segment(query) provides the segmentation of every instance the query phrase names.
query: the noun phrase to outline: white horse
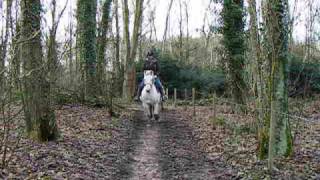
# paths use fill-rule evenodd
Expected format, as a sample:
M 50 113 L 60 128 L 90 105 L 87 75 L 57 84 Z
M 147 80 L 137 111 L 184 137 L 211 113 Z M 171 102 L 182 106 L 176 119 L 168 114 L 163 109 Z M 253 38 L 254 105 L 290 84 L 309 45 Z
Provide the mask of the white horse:
M 156 87 L 154 83 L 155 83 L 156 76 L 155 76 L 153 71 L 149 70 L 145 71 L 144 72 L 144 80 L 143 78 L 144 83 L 144 87 L 141 93 L 140 99 L 142 102 L 143 107 L 146 114 L 150 120 L 154 118 L 156 120 L 158 120 L 160 116 L 159 115 L 161 99 L 161 96 Z

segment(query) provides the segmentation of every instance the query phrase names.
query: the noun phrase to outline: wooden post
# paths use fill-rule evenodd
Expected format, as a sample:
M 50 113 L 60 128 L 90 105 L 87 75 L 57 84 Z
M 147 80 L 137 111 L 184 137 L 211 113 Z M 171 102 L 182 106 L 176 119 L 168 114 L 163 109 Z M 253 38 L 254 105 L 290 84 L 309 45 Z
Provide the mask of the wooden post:
M 185 87 L 184 92 L 184 97 L 186 101 L 187 99 L 187 89 Z
M 169 101 L 169 95 L 168 91 L 169 93 L 168 88 L 166 88 L 166 92 L 165 92 L 167 96 L 167 97 Z
M 196 115 L 195 106 L 195 88 L 192 88 L 192 97 L 193 111 L 193 117 L 197 116 Z
M 174 98 L 173 107 L 176 107 L 177 93 L 177 91 L 175 87 L 174 90 Z
M 215 121 L 216 117 L 216 93 L 214 93 L 213 98 L 213 118 Z

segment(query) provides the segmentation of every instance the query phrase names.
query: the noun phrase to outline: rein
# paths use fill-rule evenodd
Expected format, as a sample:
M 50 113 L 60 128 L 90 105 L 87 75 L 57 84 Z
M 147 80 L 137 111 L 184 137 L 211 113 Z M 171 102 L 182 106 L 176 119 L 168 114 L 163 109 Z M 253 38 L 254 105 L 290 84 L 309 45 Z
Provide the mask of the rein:
M 152 83 L 145 83 L 145 86 L 150 85 L 150 89 L 151 88 L 154 86 L 154 82 L 150 82 Z
M 150 85 L 151 89 L 154 85 L 155 81 L 155 77 L 153 73 L 153 71 L 149 70 L 149 74 L 146 74 L 146 71 L 144 75 L 148 75 L 150 79 L 151 78 L 150 80 L 149 78 L 147 83 L 145 79 L 144 80 L 144 86 Z
M 153 86 L 154 84 L 154 82 L 150 83 L 145 83 L 143 84 Z
M 145 85 L 148 85 L 153 86 L 154 84 L 154 77 L 152 81 L 148 83 L 144 82 Z

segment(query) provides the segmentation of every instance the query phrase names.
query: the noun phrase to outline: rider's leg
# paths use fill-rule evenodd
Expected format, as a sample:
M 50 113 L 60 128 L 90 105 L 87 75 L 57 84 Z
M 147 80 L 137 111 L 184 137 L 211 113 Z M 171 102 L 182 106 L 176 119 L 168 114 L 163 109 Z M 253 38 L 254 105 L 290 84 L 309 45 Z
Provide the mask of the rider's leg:
M 155 85 L 156 85 L 158 90 L 160 91 L 161 96 L 162 100 L 164 96 L 164 91 L 163 87 L 159 78 L 158 77 L 155 81 Z
M 144 82 L 142 81 L 139 83 L 137 95 L 135 99 L 135 100 L 139 100 L 139 99 L 141 95 L 142 90 L 144 86 Z

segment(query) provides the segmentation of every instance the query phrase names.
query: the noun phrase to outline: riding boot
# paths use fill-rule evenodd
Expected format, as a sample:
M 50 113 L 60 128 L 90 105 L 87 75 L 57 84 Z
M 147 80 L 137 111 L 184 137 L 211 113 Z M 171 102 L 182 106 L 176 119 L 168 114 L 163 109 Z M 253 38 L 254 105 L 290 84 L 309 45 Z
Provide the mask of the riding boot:
M 141 99 L 139 99 L 141 95 L 141 93 L 142 89 L 139 85 L 136 97 L 134 99 L 135 101 L 139 101 Z
M 161 86 L 160 88 L 161 100 L 164 101 L 166 100 L 166 97 L 164 92 L 164 88 Z

